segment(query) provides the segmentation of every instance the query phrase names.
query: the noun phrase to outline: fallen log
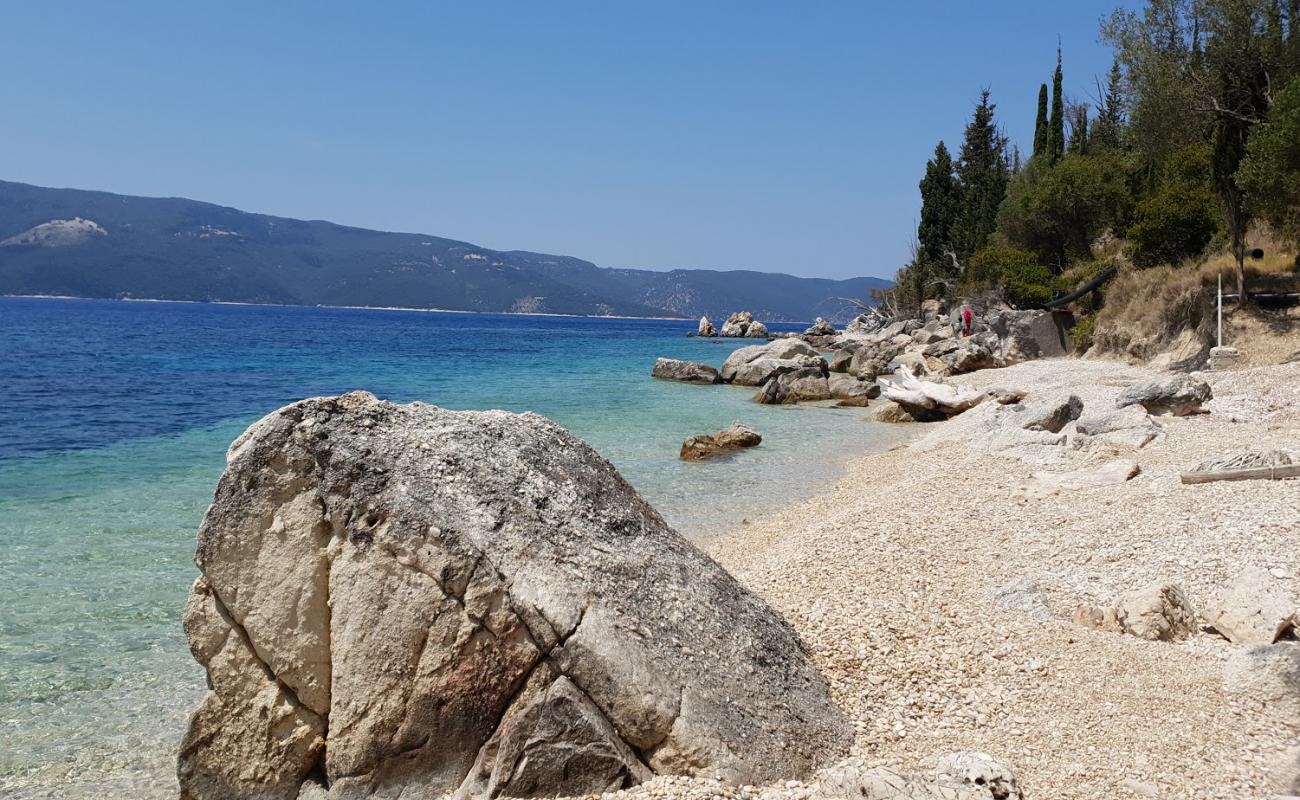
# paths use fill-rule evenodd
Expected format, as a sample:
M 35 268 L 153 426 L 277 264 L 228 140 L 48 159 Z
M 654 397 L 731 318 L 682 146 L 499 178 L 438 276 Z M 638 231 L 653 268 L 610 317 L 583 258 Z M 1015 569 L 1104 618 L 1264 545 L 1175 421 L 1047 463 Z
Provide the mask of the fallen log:
M 877 381 L 881 388 L 881 397 L 895 402 L 914 415 L 924 415 L 928 412 L 941 414 L 950 417 L 970 409 L 985 400 L 988 394 L 967 388 L 920 380 L 904 367 L 899 367 L 894 379 L 881 378 Z
M 1292 478 L 1300 478 L 1300 464 L 1211 471 L 1197 471 L 1181 473 L 1180 477 L 1182 484 L 1199 484 L 1220 481 L 1263 480 L 1280 480 Z

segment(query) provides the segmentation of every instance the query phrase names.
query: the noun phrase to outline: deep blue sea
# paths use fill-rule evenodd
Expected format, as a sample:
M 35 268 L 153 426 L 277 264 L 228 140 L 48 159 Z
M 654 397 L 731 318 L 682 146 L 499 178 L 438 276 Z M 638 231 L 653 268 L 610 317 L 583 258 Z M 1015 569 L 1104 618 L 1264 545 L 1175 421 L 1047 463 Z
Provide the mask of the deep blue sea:
M 648 375 L 657 355 L 720 363 L 732 349 L 751 342 L 687 338 L 692 322 L 172 303 L 0 298 L 0 710 L 0 797 L 172 797 L 174 748 L 205 683 L 185 644 L 179 617 L 196 571 L 192 563 L 194 533 L 224 463 L 225 448 L 248 424 L 273 409 L 304 397 L 364 389 L 396 402 L 420 400 L 453 409 L 535 410 L 566 426 L 602 452 L 683 534 L 700 542 L 833 479 L 850 455 L 892 446 L 901 436 L 892 428 L 863 421 L 862 409 L 762 406 L 751 402 L 752 389 L 686 385 L 652 380 Z M 763 445 L 720 464 L 685 464 L 676 457 L 682 439 L 693 433 L 717 431 L 734 420 L 746 421 L 764 435 Z

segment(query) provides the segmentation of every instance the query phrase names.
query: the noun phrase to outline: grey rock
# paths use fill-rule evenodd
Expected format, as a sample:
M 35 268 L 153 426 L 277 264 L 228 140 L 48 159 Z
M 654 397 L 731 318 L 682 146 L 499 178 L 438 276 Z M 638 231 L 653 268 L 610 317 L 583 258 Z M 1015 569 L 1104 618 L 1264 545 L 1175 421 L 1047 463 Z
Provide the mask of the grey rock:
M 1058 312 L 1039 310 L 1021 310 L 999 309 L 988 312 L 985 318 L 993 332 L 997 334 L 1001 344 L 1000 359 L 1008 365 L 1028 360 L 1065 356 L 1073 352 L 1073 345 L 1068 332 L 1073 325 L 1073 316 L 1067 312 Z
M 999 607 L 1022 612 L 1035 619 L 1048 620 L 1054 617 L 1045 592 L 1037 582 L 1030 579 L 1019 579 L 1003 586 L 989 595 L 990 600 Z
M 880 396 L 880 385 L 872 381 L 868 381 L 849 375 L 832 373 L 828 380 L 829 388 L 831 398 L 839 401 L 836 405 L 848 407 L 866 407 L 870 400 Z
M 659 379 L 701 384 L 713 384 L 721 382 L 718 370 L 710 365 L 706 364 L 666 358 L 658 358 L 652 370 L 652 377 Z
M 717 336 L 717 329 L 710 321 L 707 316 L 702 316 L 697 329 L 697 335 L 701 337 L 713 337 Z
M 821 317 L 817 317 L 812 325 L 804 331 L 804 334 L 810 336 L 834 336 L 837 332 L 831 323 Z
M 764 404 L 791 404 L 802 402 L 828 400 L 832 397 L 825 369 L 817 366 L 808 366 L 775 375 L 766 382 L 754 397 L 755 401 Z
M 936 766 L 936 775 L 957 781 L 967 786 L 978 787 L 988 790 L 994 800 L 1022 800 L 1023 796 L 1015 772 L 1007 762 L 982 752 L 959 752 L 940 756 Z
M 747 334 L 749 327 L 754 321 L 753 315 L 747 311 L 742 311 L 731 314 L 721 328 L 720 335 L 724 337 L 743 337 Z
M 808 367 L 823 367 L 825 363 L 816 350 L 800 339 L 779 339 L 764 345 L 753 345 L 740 348 L 729 355 L 723 365 L 720 376 L 724 382 L 750 386 L 759 386 L 775 375 Z
M 1150 414 L 1161 415 L 1184 416 L 1205 412 L 1204 404 L 1212 398 L 1212 391 L 1208 383 L 1188 378 L 1182 378 L 1163 383 L 1154 382 L 1135 385 L 1122 391 L 1116 401 L 1117 409 L 1140 404 Z
M 848 765 L 821 771 L 811 796 L 815 800 L 1024 800 L 1014 772 L 1005 762 L 983 753 L 969 752 L 942 756 L 933 772 L 922 774 L 906 774 L 882 767 L 864 769 Z
M 1019 425 L 1028 430 L 1042 430 L 1057 434 L 1070 422 L 1078 419 L 1083 412 L 1083 402 L 1077 395 L 1071 395 L 1063 400 L 1028 400 L 1010 408 L 1015 414 L 1014 418 Z
M 748 327 L 745 334 L 745 338 L 766 338 L 770 335 L 767 328 L 762 322 L 754 321 Z
M 298 402 L 263 418 L 237 439 L 199 532 L 196 561 L 201 572 L 185 614 L 191 650 L 208 673 L 209 688 L 181 744 L 178 768 L 181 794 L 191 800 L 294 799 L 305 782 L 319 778 L 331 797 L 485 795 L 493 785 L 503 794 L 573 794 L 643 779 L 632 752 L 650 772 L 719 775 L 726 781 L 754 784 L 804 775 L 846 753 L 852 734 L 793 631 L 775 612 L 672 530 L 605 460 L 569 433 L 535 414 L 449 411 L 419 403 L 401 406 L 356 393 Z
M 851 371 L 851 365 L 855 354 L 862 344 L 858 342 L 852 342 L 852 346 L 846 345 L 836 349 L 833 353 L 829 362 L 828 368 L 830 372 L 837 373 L 847 373 Z

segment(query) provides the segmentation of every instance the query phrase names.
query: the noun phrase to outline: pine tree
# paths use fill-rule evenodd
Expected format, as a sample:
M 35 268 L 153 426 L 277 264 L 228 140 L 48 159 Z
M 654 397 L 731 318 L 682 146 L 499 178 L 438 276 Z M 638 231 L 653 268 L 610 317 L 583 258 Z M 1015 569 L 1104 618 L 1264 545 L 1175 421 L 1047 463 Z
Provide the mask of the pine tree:
M 960 195 L 960 208 L 952 230 L 952 240 L 956 254 L 963 264 L 975 252 L 985 246 L 996 227 L 998 209 L 1005 196 L 1009 177 L 1006 153 L 1007 140 L 998 130 L 995 119 L 995 105 L 990 102 L 990 92 L 986 89 L 981 94 L 981 98 L 966 129 L 956 170 Z
M 1058 59 L 1053 78 L 1053 91 L 1049 129 L 1048 163 L 1055 164 L 1063 156 L 1066 140 L 1064 130 L 1064 113 L 1063 80 L 1061 51 L 1058 46 Z
M 919 185 L 922 201 L 920 219 L 917 232 L 918 249 L 917 261 L 926 265 L 933 265 L 947 273 L 950 269 L 950 261 L 944 254 L 953 248 L 953 228 L 961 206 L 959 189 L 951 156 L 942 140 L 935 149 L 934 157 L 927 162 L 925 174 Z
M 1117 59 L 1112 64 L 1107 86 L 1101 94 L 1097 117 L 1091 128 L 1089 139 L 1089 147 L 1094 151 L 1117 150 L 1122 147 L 1124 122 L 1123 101 L 1123 76 Z
M 1040 85 L 1036 118 L 1032 157 L 1042 157 L 1047 152 L 1049 143 L 1048 110 L 1048 88 L 1045 83 Z

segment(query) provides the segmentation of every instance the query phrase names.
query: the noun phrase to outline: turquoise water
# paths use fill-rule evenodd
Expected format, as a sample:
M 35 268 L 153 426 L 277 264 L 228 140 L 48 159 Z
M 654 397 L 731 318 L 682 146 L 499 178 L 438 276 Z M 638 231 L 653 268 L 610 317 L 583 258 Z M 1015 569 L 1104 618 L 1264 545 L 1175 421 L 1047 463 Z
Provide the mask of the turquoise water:
M 753 390 L 656 382 L 648 374 L 657 355 L 720 363 L 740 342 L 716 343 L 684 336 L 688 322 L 67 300 L 0 299 L 0 481 L 0 797 L 172 797 L 174 746 L 203 689 L 203 673 L 191 660 L 178 620 L 193 577 L 193 536 L 222 467 L 227 443 L 261 414 L 302 397 L 362 388 L 398 402 L 418 399 L 451 408 L 534 410 L 571 429 L 601 452 L 684 534 L 699 541 L 814 489 L 838 474 L 845 457 L 895 444 L 897 431 L 862 421 L 861 409 L 759 406 L 750 400 Z M 716 431 L 737 419 L 762 431 L 764 444 L 727 462 L 689 465 L 676 459 L 681 440 L 692 433 Z

